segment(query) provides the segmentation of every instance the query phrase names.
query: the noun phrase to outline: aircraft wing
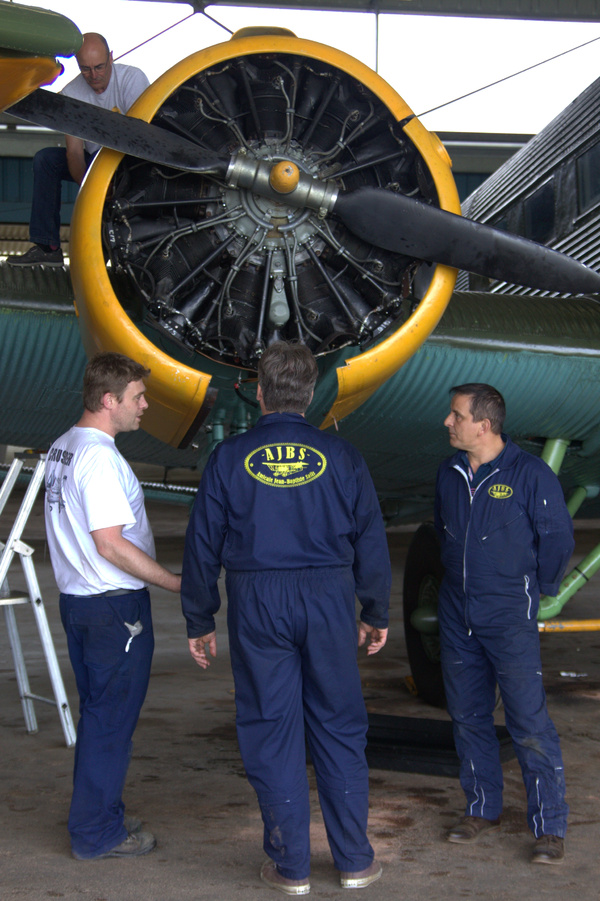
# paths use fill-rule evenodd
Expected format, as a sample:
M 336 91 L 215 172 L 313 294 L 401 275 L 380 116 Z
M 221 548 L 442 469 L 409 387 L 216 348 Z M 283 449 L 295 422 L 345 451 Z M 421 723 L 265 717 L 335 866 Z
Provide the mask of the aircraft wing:
M 77 52 L 82 42 L 82 35 L 72 21 L 56 13 L 2 0 L 0 4 L 0 112 L 43 84 L 51 84 L 62 72 L 64 67 L 56 60 L 57 56 L 71 56 Z

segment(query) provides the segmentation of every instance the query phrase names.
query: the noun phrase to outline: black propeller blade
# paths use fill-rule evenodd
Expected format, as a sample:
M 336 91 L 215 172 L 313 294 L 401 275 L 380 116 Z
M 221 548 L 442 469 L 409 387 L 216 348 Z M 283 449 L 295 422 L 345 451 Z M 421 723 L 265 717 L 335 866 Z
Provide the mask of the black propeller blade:
M 60 94 L 38 89 L 6 110 L 9 114 L 41 126 L 47 127 L 153 162 L 184 170 L 206 174 L 225 175 L 230 161 L 214 156 L 209 156 L 192 142 L 142 120 L 104 109 Z
M 351 193 L 338 195 L 332 210 L 355 235 L 383 249 L 477 273 L 492 278 L 545 291 L 574 294 L 600 294 L 600 275 L 572 258 L 531 241 L 420 202 L 403 195 L 372 187 L 363 187 Z
M 330 208 L 353 233 L 376 246 L 412 257 L 444 264 L 495 279 L 550 292 L 576 294 L 600 294 L 600 274 L 567 256 L 525 239 L 420 202 L 404 195 L 372 187 L 365 187 L 348 194 L 339 194 Z M 230 169 L 230 161 L 207 153 L 192 142 L 157 126 L 59 94 L 39 89 L 7 109 L 11 115 L 147 160 L 182 170 L 225 177 Z M 262 194 L 260 181 L 245 186 Z M 299 202 L 311 204 L 308 197 L 303 195 Z M 265 194 L 272 193 L 265 185 Z

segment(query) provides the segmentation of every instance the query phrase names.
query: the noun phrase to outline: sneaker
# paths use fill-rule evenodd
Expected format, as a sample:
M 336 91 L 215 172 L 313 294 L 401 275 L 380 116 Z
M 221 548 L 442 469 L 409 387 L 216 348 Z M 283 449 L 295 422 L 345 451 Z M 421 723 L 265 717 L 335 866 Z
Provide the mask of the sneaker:
M 301 880 L 295 880 L 287 878 L 280 874 L 275 863 L 269 859 L 263 865 L 260 872 L 260 878 L 269 886 L 283 893 L 290 895 L 301 895 L 310 893 L 310 884 L 308 877 Z
M 87 859 L 101 859 L 115 857 L 136 857 L 144 855 L 152 851 L 156 844 L 156 840 L 153 834 L 142 832 L 135 834 L 129 834 L 125 840 L 105 853 L 97 855 L 92 858 L 84 858 L 80 856 L 75 852 L 72 852 L 73 857 L 80 860 Z
M 11 266 L 38 266 L 43 265 L 53 267 L 62 267 L 64 262 L 62 251 L 60 247 L 54 250 L 45 251 L 40 245 L 34 244 L 28 251 L 21 255 L 11 255 L 7 257 L 6 263 Z
M 379 879 L 382 874 L 382 867 L 380 863 L 375 860 L 373 860 L 370 866 L 362 871 L 352 872 L 340 872 L 340 884 L 342 888 L 352 889 L 356 889 L 365 887 Z
M 564 839 L 557 836 L 548 834 L 544 835 L 537 839 L 533 851 L 531 861 L 532 863 L 549 864 L 562 864 L 564 860 Z
M 500 827 L 500 818 L 493 820 L 480 817 L 464 816 L 446 833 L 446 838 L 449 842 L 458 843 L 476 843 L 482 834 L 498 831 Z

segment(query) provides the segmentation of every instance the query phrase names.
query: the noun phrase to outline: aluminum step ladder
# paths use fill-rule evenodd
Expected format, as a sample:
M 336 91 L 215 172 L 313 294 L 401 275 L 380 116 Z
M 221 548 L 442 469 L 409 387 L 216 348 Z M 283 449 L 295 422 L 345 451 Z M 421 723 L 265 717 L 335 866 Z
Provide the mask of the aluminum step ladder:
M 34 549 L 20 540 L 45 475 L 45 455 L 40 455 L 6 544 L 0 542 L 0 604 L 4 609 L 9 639 L 27 732 L 35 733 L 38 729 L 33 701 L 56 705 L 67 746 L 74 747 L 76 735 L 70 710 L 32 558 Z M 54 700 L 34 695 L 31 691 L 15 615 L 14 606 L 31 604 L 34 614 L 54 694 Z M 23 460 L 16 457 L 8 471 L 0 488 L 0 511 L 1 515 L 22 470 Z M 27 587 L 27 595 L 9 591 L 7 575 L 15 554 L 20 558 Z

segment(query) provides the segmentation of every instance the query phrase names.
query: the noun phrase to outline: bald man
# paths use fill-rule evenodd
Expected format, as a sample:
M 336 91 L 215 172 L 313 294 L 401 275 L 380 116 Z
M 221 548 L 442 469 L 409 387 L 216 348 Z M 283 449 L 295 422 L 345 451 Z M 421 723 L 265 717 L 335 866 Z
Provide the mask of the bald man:
M 62 181 L 70 181 L 80 185 L 93 158 L 101 145 L 66 135 L 66 148 L 58 147 L 43 148 L 35 156 L 33 162 L 33 193 L 29 232 L 33 245 L 25 254 L 9 256 L 6 262 L 12 266 L 44 266 L 59 267 L 63 265 L 63 256 L 60 244 L 60 218 Z M 104 108 L 126 113 L 150 83 L 140 68 L 113 63 L 112 53 L 105 38 L 98 33 L 86 33 L 76 58 L 81 73 L 62 90 L 61 94 Z

